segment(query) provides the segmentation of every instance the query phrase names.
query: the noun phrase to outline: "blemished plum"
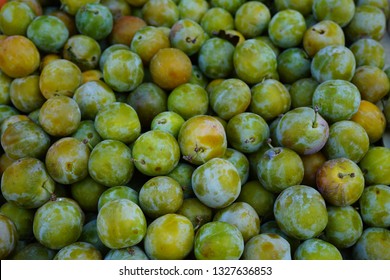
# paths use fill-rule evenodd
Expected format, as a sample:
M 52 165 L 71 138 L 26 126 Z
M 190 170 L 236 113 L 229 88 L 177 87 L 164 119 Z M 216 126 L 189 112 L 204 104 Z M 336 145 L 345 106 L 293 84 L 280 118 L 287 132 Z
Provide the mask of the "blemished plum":
M 104 245 L 111 249 L 120 249 L 136 245 L 141 242 L 145 235 L 147 228 L 146 219 L 140 207 L 133 202 L 127 199 L 117 199 L 108 202 L 100 209 L 97 218 L 97 225 L 98 235 Z
M 72 198 L 58 197 L 50 200 L 38 208 L 35 214 L 33 224 L 33 230 L 35 238 L 46 247 L 51 249 L 58 250 L 77 241 L 81 234 L 83 225 L 85 220 L 85 214 L 77 203 Z
M 165 111 L 156 115 L 152 120 L 150 126 L 151 130 L 160 130 L 165 131 L 171 134 L 177 139 L 178 134 L 181 127 L 185 121 L 183 117 L 177 113 L 170 111 Z
M 166 214 L 152 221 L 148 227 L 144 240 L 144 244 L 145 252 L 150 259 L 160 259 L 158 260 L 167 259 L 176 260 L 183 259 L 190 253 L 193 247 L 194 237 L 194 231 L 192 223 L 187 217 L 177 214 L 172 213 L 170 214 Z
M 194 243 L 194 250 L 195 258 L 199 260 L 238 260 L 242 256 L 244 249 L 244 241 L 241 232 L 235 226 L 225 222 L 217 221 L 212 221 L 200 227 L 196 233 Z
M 261 221 L 257 213 L 254 208 L 245 202 L 234 202 L 234 203 L 216 212 L 213 218 L 213 221 L 220 221 L 229 223 L 237 227 L 240 231 L 242 235 L 245 243 L 250 239 L 256 235 L 260 233 L 260 223 Z
M 363 232 L 357 243 L 353 246 L 352 250 L 352 255 L 353 259 L 364 260 L 390 260 L 390 231 L 384 228 L 368 227 Z
M 389 212 L 390 204 L 390 187 L 386 185 L 372 185 L 365 188 L 359 200 L 360 211 L 363 220 L 365 224 L 374 227 L 383 227 L 385 228 L 390 226 L 390 216 Z
M 54 191 L 55 186 L 55 182 L 50 176 L 43 162 L 35 158 L 22 158 L 12 163 L 4 172 L 1 179 L 1 190 L 2 194 L 6 200 L 16 203 L 18 206 L 29 209 L 40 207 L 48 201 Z
M 103 185 L 109 187 L 124 185 L 129 182 L 133 175 L 134 171 L 134 164 L 132 160 L 132 155 L 131 150 L 128 146 L 121 142 L 116 140 L 105 140 L 97 144 L 90 154 L 88 161 L 88 167 L 87 169 L 89 174 L 94 180 Z
M 328 218 L 328 222 L 324 230 L 323 239 L 337 247 L 338 249 L 349 248 L 355 244 L 362 234 L 363 230 L 363 222 L 361 217 L 358 211 L 352 206 L 327 206 Z
M 281 236 L 277 234 L 273 233 L 262 233 L 254 236 L 246 242 L 243 253 L 242 258 L 244 260 L 291 260 L 291 248 L 289 242 Z
M 288 236 L 303 240 L 319 236 L 325 228 L 328 222 L 328 217 L 325 200 L 317 190 L 311 187 L 303 185 L 294 185 L 282 191 L 275 201 L 274 208 L 274 213 L 276 221 L 279 226 Z
M 357 201 L 358 201 L 365 187 L 365 182 L 363 173 L 357 164 L 353 161 L 349 159 L 341 157 L 339 158 L 328 160 L 317 170 L 316 181 L 318 191 L 322 194 L 323 198 L 330 204 L 336 206 L 346 206 L 351 205 Z
M 181 207 L 184 198 L 183 191 L 179 183 L 174 179 L 170 177 L 166 176 L 155 176 L 147 181 L 140 189 L 138 198 L 139 200 L 139 205 L 144 213 L 148 216 L 155 219 L 166 214 L 174 213 Z
M 229 206 L 236 200 L 240 193 L 241 189 L 241 183 L 238 171 L 232 163 L 225 159 L 217 158 L 213 158 L 195 169 L 192 175 L 192 184 L 194 192 L 197 198 L 208 207 L 215 208 L 223 208 Z
M 337 248 L 337 247 L 330 243 L 321 239 L 317 238 L 312 238 L 304 241 L 299 245 L 294 254 L 294 259 L 297 260 L 343 260 L 341 253 Z

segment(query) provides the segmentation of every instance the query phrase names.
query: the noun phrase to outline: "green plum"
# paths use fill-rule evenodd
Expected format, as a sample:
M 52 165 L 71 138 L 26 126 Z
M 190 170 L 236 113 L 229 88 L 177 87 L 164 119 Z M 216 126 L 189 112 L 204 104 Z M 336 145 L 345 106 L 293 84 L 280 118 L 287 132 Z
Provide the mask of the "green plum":
M 0 259 L 2 260 L 7 258 L 14 250 L 18 241 L 18 235 L 16 227 L 12 220 L 6 216 L 2 214 L 0 214 L 0 228 L 2 235 L 1 233 L 0 240 Z
M 0 214 L 4 215 L 11 219 L 14 224 L 16 228 L 19 240 L 27 240 L 33 238 L 33 222 L 35 211 L 35 209 L 28 209 L 21 207 L 16 204 L 12 202 L 7 202 L 0 206 Z
M 286 239 L 279 235 L 274 233 L 262 233 L 254 236 L 246 242 L 242 258 L 244 260 L 291 260 L 291 248 L 289 243 Z
M 356 61 L 356 67 L 367 65 L 375 66 L 381 69 L 383 69 L 385 65 L 385 61 L 386 57 L 385 50 L 384 46 L 378 41 L 370 38 L 361 38 L 350 45 L 350 49 L 353 53 L 355 57 Z
M 194 250 L 195 258 L 199 260 L 239 260 L 243 254 L 244 248 L 244 241 L 241 233 L 236 226 L 220 221 L 212 221 L 200 227 L 196 233 L 194 243 Z
M 77 129 L 71 136 L 72 137 L 77 139 L 84 143 L 92 150 L 97 144 L 103 140 L 96 130 L 95 128 L 95 124 L 93 120 L 82 120 L 79 125 Z
M 160 130 L 165 131 L 171 134 L 176 138 L 177 138 L 180 129 L 182 125 L 183 125 L 185 121 L 183 117 L 177 113 L 176 113 L 172 111 L 165 111 L 156 115 L 153 119 L 150 126 L 151 130 Z
M 132 160 L 132 152 L 130 148 L 120 141 L 114 140 L 104 140 L 95 146 L 90 155 L 88 162 L 87 173 L 97 182 L 107 187 L 111 187 L 123 185 L 129 182 L 133 176 L 134 170 L 134 164 Z
M 34 235 L 37 240 L 46 247 L 50 249 L 58 250 L 77 241 L 81 234 L 85 218 L 85 214 L 77 203 L 73 199 L 61 197 L 57 197 L 50 200 L 37 209 L 34 217 L 33 228 Z
M 75 242 L 60 249 L 56 254 L 53 259 L 56 260 L 101 260 L 102 256 L 100 252 L 91 244 L 87 242 L 86 242 L 78 241 L 80 242 Z
M 14 254 L 11 259 L 16 260 L 53 260 L 54 257 L 57 251 L 55 250 L 50 249 L 38 242 L 34 242 L 29 244 L 25 247 L 19 251 Z
M 325 228 L 328 222 L 328 217 L 325 200 L 317 190 L 311 187 L 303 185 L 294 185 L 282 191 L 275 201 L 274 208 L 274 213 L 276 221 L 280 228 L 289 236 L 297 239 L 304 240 L 319 236 Z
M 352 19 L 355 13 L 355 4 L 353 0 L 314 0 L 313 2 L 312 11 L 314 16 L 318 21 L 327 20 L 331 20 L 333 21 L 342 27 L 345 27 Z
M 371 146 L 363 158 L 359 163 L 359 166 L 363 172 L 366 185 L 372 185 L 377 184 L 390 185 L 390 148 L 386 147 L 375 146 Z
M 241 182 L 241 185 L 245 184 L 247 181 L 249 177 L 249 161 L 245 154 L 236 150 L 231 148 L 227 148 L 226 152 L 222 158 L 226 159 L 232 163 L 236 168 L 239 173 Z
M 94 180 L 89 176 L 81 180 L 74 183 L 70 185 L 72 198 L 77 201 L 81 208 L 86 212 L 98 212 L 98 201 L 101 195 L 107 188 L 103 185 L 99 183 Z
M 278 55 L 277 60 L 278 65 L 277 68 L 279 76 L 280 81 L 286 84 L 291 84 L 300 79 L 305 78 L 309 78 L 311 75 L 310 70 L 311 60 L 307 53 L 306 53 L 304 49 L 296 47 L 292 47 L 294 48 L 289 48 L 283 51 Z
M 191 180 L 193 172 L 196 168 L 192 165 L 188 164 L 189 163 L 179 161 L 179 162 L 173 170 L 166 175 L 170 177 L 175 180 L 179 183 L 183 191 L 183 194 L 184 198 L 194 197 L 194 193 L 192 188 L 192 184 Z
M 328 242 L 321 239 L 316 238 L 312 238 L 304 241 L 299 245 L 294 254 L 294 259 L 297 260 L 341 260 L 343 259 L 340 251 L 332 244 Z
M 83 227 L 81 235 L 78 241 L 85 242 L 89 243 L 99 250 L 102 255 L 108 253 L 109 249 L 109 248 L 104 245 L 100 239 L 98 235 L 97 228 L 97 220 L 95 217 L 89 221 L 84 224 Z
M 235 29 L 239 32 L 246 38 L 252 38 L 257 37 L 261 35 L 266 32 L 269 23 L 271 19 L 271 13 L 268 7 L 264 3 L 256 1 L 249 1 L 242 4 L 237 10 L 234 17 Z
M 107 189 L 101 194 L 98 200 L 98 210 L 100 210 L 107 202 L 118 199 L 128 199 L 137 204 L 139 204 L 138 192 L 133 189 L 133 188 L 126 186 L 115 186 Z
M 135 245 L 127 248 L 119 249 L 112 249 L 105 255 L 104 260 L 149 260 L 149 259 L 145 252 L 139 246 Z
M 390 187 L 386 185 L 372 185 L 365 188 L 359 200 L 360 210 L 361 215 L 363 220 L 366 225 L 374 227 L 383 227 L 385 228 L 390 226 L 390 216 L 389 212 L 390 204 Z
M 311 107 L 312 105 L 312 98 L 315 90 L 319 84 L 316 80 L 311 77 L 310 78 L 306 78 L 300 79 L 294 82 L 291 86 L 289 90 L 290 97 L 291 101 L 291 108 L 293 109 L 299 107 Z
M 221 30 L 227 30 L 234 29 L 234 18 L 232 14 L 230 12 L 223 8 L 219 7 L 211 7 L 211 8 L 207 10 L 200 20 L 200 24 L 204 31 L 210 36 L 212 36 L 214 32 L 217 32 Z
M 176 214 L 182 215 L 188 218 L 192 223 L 193 227 L 195 231 L 197 230 L 203 225 L 207 223 L 212 221 L 213 217 L 213 210 L 209 207 L 202 203 L 198 198 L 194 197 L 190 198 L 185 198 L 181 206 L 176 212 Z
M 363 232 L 357 243 L 353 246 L 352 251 L 352 255 L 353 259 L 362 260 L 390 260 L 390 231 L 384 228 L 368 227 Z

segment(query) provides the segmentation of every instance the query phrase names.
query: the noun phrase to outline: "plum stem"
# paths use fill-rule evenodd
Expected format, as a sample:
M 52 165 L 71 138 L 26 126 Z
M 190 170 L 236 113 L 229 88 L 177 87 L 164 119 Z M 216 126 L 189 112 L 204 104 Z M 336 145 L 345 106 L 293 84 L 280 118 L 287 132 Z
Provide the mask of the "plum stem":
M 318 126 L 318 121 L 317 123 L 319 108 L 316 104 L 316 106 L 314 106 L 315 115 L 312 127 L 315 128 Z
M 338 173 L 338 177 L 342 179 L 347 176 L 351 176 L 349 177 L 353 178 L 355 177 L 355 173 L 354 172 L 350 173 L 340 173 L 342 172 Z

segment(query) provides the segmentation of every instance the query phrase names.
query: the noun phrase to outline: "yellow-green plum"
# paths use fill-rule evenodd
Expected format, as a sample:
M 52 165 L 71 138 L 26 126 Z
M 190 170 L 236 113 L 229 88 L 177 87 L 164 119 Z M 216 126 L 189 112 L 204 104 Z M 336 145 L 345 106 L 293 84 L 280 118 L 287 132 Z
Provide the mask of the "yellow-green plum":
M 317 190 L 311 187 L 303 185 L 296 185 L 288 188 L 281 192 L 279 196 L 276 198 L 274 206 L 274 213 L 276 221 L 280 228 L 289 236 L 297 239 L 304 240 L 319 236 L 325 228 L 328 221 L 328 217 L 325 200 Z
M 352 249 L 352 255 L 353 259 L 360 260 L 390 260 L 390 232 L 388 229 L 375 227 L 367 227 L 363 232 L 361 236 L 357 242 Z
M 361 196 L 365 186 L 365 182 L 363 174 L 361 170 L 357 164 L 351 160 L 346 158 L 335 158 L 337 159 L 328 160 L 318 169 L 316 179 L 317 189 L 328 203 L 335 206 L 344 206 L 351 205 L 357 201 Z
M 86 242 L 82 242 L 78 241 L 80 242 L 75 242 L 69 245 L 62 248 L 58 251 L 54 257 L 54 260 L 100 260 L 102 259 L 102 255 L 99 250 L 95 248 L 92 244 Z
M 188 218 L 192 223 L 195 231 L 203 225 L 213 220 L 213 210 L 209 207 L 202 203 L 199 199 L 195 197 L 190 197 L 192 198 L 185 198 L 181 206 L 176 212 L 176 214 L 179 214 L 184 216 Z
M 362 234 L 363 230 L 363 223 L 362 218 L 357 210 L 352 206 L 327 206 L 328 216 L 328 223 L 324 231 L 323 239 L 337 247 L 338 249 L 349 248 L 355 244 Z
M 363 220 L 365 224 L 374 227 L 383 227 L 385 228 L 390 226 L 390 187 L 386 185 L 372 185 L 365 188 L 359 200 L 360 212 Z
M 29 244 L 14 254 L 12 254 L 12 258 L 10 259 L 17 260 L 53 260 L 54 257 L 57 251 L 55 250 L 50 249 L 38 242 L 34 242 Z
M 366 154 L 363 158 L 359 163 L 359 166 L 363 172 L 366 185 L 382 184 L 386 185 L 390 185 L 390 148 L 386 147 L 376 146 L 371 146 Z
M 195 116 L 185 121 L 180 130 L 178 136 L 178 142 L 183 158 L 191 164 L 200 165 L 213 158 L 223 156 L 227 148 L 227 139 L 225 129 L 219 120 L 209 115 L 198 115 L 200 116 Z
M 14 250 L 18 241 L 18 235 L 16 227 L 12 220 L 6 216 L 2 214 L 0 214 L 0 229 L 2 234 L 0 236 L 0 259 L 6 259 Z
M 144 240 L 144 244 L 145 252 L 150 259 L 169 260 L 177 260 L 184 259 L 191 251 L 193 247 L 194 237 L 194 231 L 193 226 L 190 220 L 184 216 L 172 213 L 170 214 L 166 214 L 154 220 L 149 225 Z
M 76 202 L 72 198 L 58 197 L 50 200 L 37 209 L 34 217 L 33 228 L 34 235 L 37 240 L 46 247 L 51 249 L 58 250 L 77 241 L 81 234 L 83 225 L 85 220 L 85 214 Z
M 132 150 L 132 154 L 135 167 L 142 173 L 149 176 L 165 175 L 172 171 L 177 165 L 180 159 L 180 148 L 177 141 L 170 133 L 159 130 L 150 130 L 140 135 L 135 141 Z
M 5 202 L 0 208 L 0 214 L 4 215 L 11 219 L 15 226 L 17 230 L 19 240 L 30 240 L 33 236 L 33 222 L 35 211 L 35 209 L 28 209 L 21 207 L 16 204 L 12 202 Z
M 130 247 L 121 249 L 112 249 L 104 256 L 104 260 L 149 260 L 149 258 L 143 250 L 139 246 L 135 245 Z
M 241 183 L 238 171 L 232 163 L 225 159 L 218 158 L 214 158 L 195 169 L 192 176 L 192 184 L 195 195 L 204 204 L 212 208 L 223 208 L 228 206 L 234 202 L 240 194 L 241 188 Z
M 298 153 L 300 155 L 305 155 L 315 153 L 321 150 L 324 146 L 329 136 L 329 126 L 326 120 L 315 109 L 308 107 L 299 107 L 291 110 L 284 114 L 279 121 L 275 129 L 276 140 L 284 147 L 291 149 Z
M 341 260 L 343 259 L 340 251 L 332 244 L 328 242 L 321 239 L 316 238 L 312 238 L 304 241 L 299 245 L 294 254 L 294 259 L 297 260 Z
M 313 2 L 312 11 L 314 16 L 316 20 L 320 21 L 325 20 L 331 20 L 338 24 L 341 27 L 345 27 L 352 19 L 354 15 L 355 11 L 355 4 L 353 0 L 314 0 Z
M 200 227 L 196 233 L 194 243 L 194 250 L 195 258 L 199 260 L 239 260 L 243 254 L 244 248 L 244 241 L 241 233 L 236 226 L 220 221 L 212 221 Z
M 111 249 L 117 249 L 126 248 L 140 243 L 145 236 L 147 228 L 146 219 L 140 207 L 133 202 L 127 199 L 117 199 L 112 201 L 107 202 L 100 210 L 97 217 L 97 227 L 98 235 L 104 245 Z
M 89 176 L 70 185 L 70 189 L 72 197 L 79 204 L 83 211 L 90 212 L 97 212 L 98 208 L 98 202 L 100 197 L 105 190 L 107 190 L 107 187 L 99 183 L 94 180 Z
M 80 237 L 77 241 L 85 242 L 89 243 L 99 250 L 102 255 L 108 254 L 109 248 L 104 245 L 100 239 L 98 235 L 97 228 L 97 215 L 94 215 L 90 221 L 86 222 L 83 226 L 82 232 Z
M 167 176 L 172 178 L 176 180 L 180 185 L 183 191 L 183 194 L 184 198 L 194 197 L 194 193 L 192 189 L 192 184 L 191 180 L 192 174 L 195 169 L 195 167 L 185 162 L 179 161 L 179 162 L 173 170 L 166 175 Z
M 178 134 L 181 127 L 185 121 L 183 117 L 177 113 L 176 113 L 172 111 L 163 111 L 165 112 L 161 112 L 154 117 L 151 122 L 150 126 L 151 130 L 161 130 L 170 133 L 177 139 Z
M 242 235 L 245 243 L 254 236 L 260 233 L 260 219 L 257 213 L 254 208 L 245 202 L 234 202 L 234 203 L 216 212 L 213 218 L 213 221 L 220 221 L 229 223 L 237 227 L 240 231 Z
M 184 198 L 182 189 L 179 183 L 175 180 L 170 177 L 166 176 L 155 176 L 148 180 L 141 188 L 139 194 L 139 204 L 144 213 L 149 217 L 156 218 L 166 214 L 173 213 L 177 211 L 181 207 Z
M 254 236 L 246 242 L 242 258 L 244 260 L 291 260 L 291 248 L 289 242 L 281 236 L 277 234 L 273 233 L 262 233 Z
M 353 53 L 355 57 L 356 61 L 356 67 L 367 65 L 375 66 L 381 69 L 383 69 L 385 65 L 385 61 L 386 57 L 385 50 L 384 46 L 378 41 L 370 38 L 361 38 L 350 45 L 350 49 Z
M 35 158 L 24 158 L 16 161 L 9 166 L 4 172 L 1 179 L 1 188 L 2 194 L 6 200 L 16 203 L 18 206 L 29 209 L 39 207 L 48 201 L 54 191 L 55 186 L 55 182 L 50 176 L 43 162 Z
M 226 152 L 222 158 L 226 159 L 232 163 L 236 168 L 239 173 L 241 182 L 241 185 L 245 184 L 247 181 L 249 177 L 249 161 L 245 154 L 236 150 L 231 148 L 227 148 Z
M 138 194 L 139 193 L 132 188 L 127 186 L 115 186 L 107 189 L 100 195 L 98 202 L 98 210 L 100 210 L 103 206 L 105 204 L 110 201 L 118 199 L 128 199 L 137 204 L 139 204 Z

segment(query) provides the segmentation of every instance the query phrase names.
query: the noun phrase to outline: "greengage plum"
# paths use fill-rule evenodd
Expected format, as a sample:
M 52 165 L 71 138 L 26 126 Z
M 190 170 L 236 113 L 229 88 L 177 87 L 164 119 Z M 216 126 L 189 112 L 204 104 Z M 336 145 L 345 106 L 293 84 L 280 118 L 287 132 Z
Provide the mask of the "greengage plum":
M 363 232 L 357 243 L 353 246 L 352 251 L 352 255 L 353 259 L 362 260 L 390 260 L 390 231 L 384 228 L 368 227 Z
M 190 220 L 184 216 L 172 213 L 170 214 L 166 214 L 152 221 L 149 225 L 144 240 L 144 244 L 145 252 L 150 259 L 164 260 L 178 260 L 183 259 L 190 253 L 193 248 L 194 236 L 194 231 L 193 226 Z
M 70 136 L 74 138 L 75 138 L 86 144 L 90 149 L 93 149 L 98 143 L 102 141 L 102 139 L 95 129 L 94 121 L 90 120 L 85 120 L 81 121 L 79 126 L 75 132 Z
M 363 220 L 366 225 L 374 227 L 383 227 L 385 228 L 390 226 L 390 216 L 389 212 L 390 204 L 390 187 L 386 185 L 372 185 L 365 188 L 359 200 L 360 210 L 361 215 Z
M 244 260 L 291 260 L 291 248 L 289 242 L 281 236 L 277 234 L 273 233 L 262 233 L 254 236 L 246 242 L 242 258 Z
M 83 242 L 87 242 L 94 246 L 95 248 L 99 250 L 102 255 L 108 253 L 109 249 L 103 244 L 98 235 L 97 228 L 97 220 L 95 216 L 90 221 L 86 222 L 83 226 L 82 232 L 80 238 L 77 240 Z
M 19 251 L 12 254 L 12 260 L 53 260 L 54 257 L 57 251 L 55 250 L 50 249 L 38 242 L 34 242 L 27 245 Z
M 104 260 L 149 260 L 149 258 L 141 247 L 140 247 L 136 245 L 127 248 L 119 249 L 112 249 L 104 256 Z
M 224 127 L 216 118 L 206 115 L 197 115 L 185 121 L 180 129 L 178 136 L 178 142 L 182 156 L 188 162 L 196 165 L 200 165 L 213 158 L 219 157 L 225 154 L 227 147 L 227 139 Z
M 10 218 L 2 214 L 0 214 L 0 229 L 2 234 L 0 236 L 0 259 L 2 260 L 7 258 L 14 250 L 18 241 L 18 234 L 15 225 Z
M 9 98 L 15 108 L 21 112 L 29 113 L 41 107 L 46 100 L 40 91 L 39 86 L 39 75 L 31 75 L 20 78 L 13 79 L 9 86 Z
M 90 154 L 87 171 L 93 179 L 104 186 L 111 187 L 123 185 L 129 182 L 133 176 L 134 170 L 134 164 L 132 160 L 132 152 L 130 148 L 122 142 L 115 140 L 103 140 L 95 146 Z
M 116 20 L 123 16 L 127 16 L 131 15 L 132 11 L 132 8 L 127 0 L 101 0 L 100 3 L 101 4 L 108 8 L 109 10 L 112 14 L 113 20 Z
M 310 78 L 306 78 L 300 79 L 296 81 L 293 83 L 288 91 L 290 96 L 291 102 L 291 108 L 304 107 L 311 107 L 312 105 L 312 97 L 314 93 L 315 90 L 319 84 L 316 80 L 311 77 Z
M 1 188 L 2 194 L 7 201 L 13 202 L 19 206 L 28 209 L 36 208 L 39 207 L 49 200 L 54 191 L 55 185 L 54 181 L 50 176 L 43 162 L 35 158 L 22 158 L 11 164 L 4 172 L 1 179 Z
M 77 11 L 83 6 L 89 3 L 97 3 L 100 1 L 98 0 L 61 0 L 61 9 L 73 16 L 76 15 Z
M 198 23 L 200 23 L 201 19 L 210 7 L 210 5 L 208 1 L 204 0 L 180 0 L 178 4 L 179 16 L 182 20 L 183 19 L 185 18 L 193 20 Z
M 314 16 L 317 21 L 327 20 L 331 20 L 333 21 L 342 27 L 345 27 L 352 19 L 355 13 L 355 4 L 353 0 L 313 0 L 312 12 Z
M 304 78 L 309 78 L 311 75 L 310 70 L 311 60 L 307 53 L 301 48 L 296 47 L 290 48 L 285 50 L 281 52 L 277 58 L 277 62 L 278 64 L 277 68 L 279 76 L 280 81 L 286 84 L 291 84 L 297 80 Z
M 181 207 L 184 198 L 182 189 L 179 183 L 174 179 L 170 177 L 166 176 L 155 176 L 148 180 L 141 188 L 139 194 L 139 204 L 144 213 L 148 216 L 152 218 L 157 218 L 170 213 L 174 213 Z
M 211 7 L 205 12 L 200 21 L 200 24 L 204 31 L 210 36 L 212 36 L 215 32 L 219 32 L 221 30 L 227 30 L 234 29 L 234 18 L 232 14 L 230 12 L 223 8 L 219 7 Z
M 297 260 L 341 260 L 343 259 L 340 251 L 332 244 L 328 242 L 318 238 L 312 238 L 304 241 L 299 245 L 294 254 L 294 259 Z
M 371 146 L 364 157 L 359 163 L 359 165 L 364 175 L 366 185 L 373 185 L 377 184 L 390 185 L 390 148 L 381 146 Z
M 192 223 L 194 230 L 194 231 L 198 230 L 201 226 L 207 223 L 212 221 L 213 217 L 213 213 L 212 209 L 201 202 L 198 198 L 194 197 L 190 198 L 185 198 L 181 206 L 176 212 L 176 214 L 182 215 L 188 218 Z
M 312 154 L 306 155 L 302 155 L 300 156 L 304 167 L 304 176 L 302 182 L 302 184 L 309 186 L 315 187 L 316 185 L 316 177 L 317 171 L 327 159 L 327 158 L 322 150 Z
M 17 234 L 19 240 L 28 240 L 33 238 L 33 222 L 35 211 L 35 209 L 28 209 L 21 207 L 16 204 L 12 202 L 7 202 L 0 206 L 0 214 L 8 217 L 14 224 L 16 228 Z
M 200 227 L 196 233 L 194 243 L 194 250 L 195 258 L 199 260 L 239 260 L 243 254 L 244 248 L 244 241 L 241 232 L 235 226 L 225 222 L 217 221 L 212 221 Z
M 176 139 L 177 137 L 180 129 L 182 125 L 183 125 L 185 121 L 183 117 L 177 113 L 170 111 L 165 111 L 158 114 L 153 118 L 150 126 L 151 130 L 160 130 L 165 131 L 172 134 Z
M 84 213 L 77 203 L 73 199 L 61 197 L 57 197 L 50 200 L 37 209 L 34 217 L 33 228 L 34 235 L 37 240 L 46 247 L 50 249 L 58 250 L 77 241 L 81 234 L 83 225 L 85 220 L 85 216 Z
M 378 41 L 370 38 L 362 38 L 352 43 L 349 47 L 353 53 L 355 57 L 357 67 L 367 65 L 375 66 L 381 69 L 385 66 L 385 59 L 386 55 L 384 46 Z
M 140 17 L 133 15 L 126 15 L 122 16 L 114 21 L 113 24 L 112 30 L 108 37 L 108 41 L 110 45 L 119 44 L 123 45 L 130 46 L 134 38 L 136 33 L 141 29 L 148 26 L 144 19 Z
M 197 198 L 208 207 L 215 208 L 223 208 L 232 204 L 239 196 L 241 189 L 241 185 L 239 173 L 232 163 L 225 159 L 217 158 L 213 158 L 195 169 L 192 175 L 192 184 L 194 192 Z
M 138 196 L 139 196 L 138 192 L 133 189 L 133 188 L 126 186 L 115 186 L 107 189 L 101 194 L 98 200 L 98 210 L 100 210 L 103 206 L 105 204 L 110 201 L 118 199 L 128 199 L 137 204 L 139 204 L 139 201 Z
M 102 254 L 91 244 L 87 242 L 78 241 L 64 247 L 59 250 L 56 254 L 53 259 L 56 260 L 101 260 L 102 258 Z
M 239 173 L 241 182 L 241 185 L 245 184 L 247 181 L 249 177 L 249 170 L 250 166 L 249 165 L 249 161 L 245 154 L 237 150 L 228 147 L 223 157 L 222 158 L 226 159 L 232 163 L 236 168 Z
M 167 176 L 172 178 L 177 181 L 180 185 L 183 191 L 183 196 L 184 198 L 193 197 L 194 193 L 192 189 L 192 184 L 191 180 L 192 174 L 195 169 L 196 168 L 192 165 L 188 163 L 179 161 L 179 162 L 173 170 L 167 174 Z
M 97 227 L 98 235 L 104 245 L 111 249 L 120 249 L 125 248 L 139 244 L 146 235 L 147 228 L 146 219 L 140 207 L 133 202 L 127 199 L 117 199 L 108 202 L 100 209 L 97 218 Z
M 98 208 L 98 202 L 101 195 L 107 188 L 103 185 L 99 183 L 94 180 L 89 176 L 79 181 L 74 183 L 70 185 L 72 198 L 78 203 L 83 211 L 88 212 L 97 212 Z
M 25 36 L 27 29 L 29 25 L 33 20 L 36 16 L 34 12 L 30 6 L 25 3 L 18 1 L 8 1 L 1 7 L 0 14 L 0 23 L 2 34 L 9 36 L 14 35 L 20 35 Z
M 312 12 L 312 8 L 313 0 L 276 0 L 274 4 L 277 11 L 279 11 L 287 9 L 293 9 L 299 11 L 302 15 L 307 16 Z
M 179 20 L 179 12 L 178 8 L 176 4 L 173 0 L 148 0 L 142 7 L 142 17 L 148 25 L 155 26 L 161 26 L 170 27 Z
M 288 236 L 303 240 L 319 236 L 325 228 L 328 222 L 328 217 L 325 200 L 317 190 L 311 187 L 303 185 L 294 185 L 282 191 L 275 201 L 274 208 L 274 213 L 276 221 L 279 226 Z

